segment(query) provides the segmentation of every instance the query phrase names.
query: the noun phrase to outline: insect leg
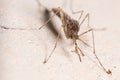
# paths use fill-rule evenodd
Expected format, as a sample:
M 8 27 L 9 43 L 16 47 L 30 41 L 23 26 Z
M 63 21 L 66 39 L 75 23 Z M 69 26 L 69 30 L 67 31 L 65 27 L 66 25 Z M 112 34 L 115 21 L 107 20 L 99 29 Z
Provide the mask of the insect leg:
M 96 54 L 95 47 L 94 35 L 94 31 L 91 27 L 90 29 L 86 31 L 79 35 L 80 36 L 81 36 L 87 33 L 92 31 L 92 40 L 93 38 L 92 42 L 93 40 L 92 46 L 93 44 L 93 53 L 95 56 L 100 65 L 107 74 L 111 74 L 112 72 L 110 70 L 106 70 L 106 69 L 101 62 Z
M 50 20 L 51 22 L 51 20 L 58 12 L 58 11 L 48 19 L 45 24 L 43 24 L 40 28 L 39 26 L 39 30 L 45 26 L 45 25 L 49 23 Z
M 70 0 L 70 9 L 72 12 L 72 14 L 79 14 L 80 12 L 80 15 L 78 19 L 78 22 L 80 20 L 83 14 L 84 10 L 74 11 L 73 10 L 72 4 L 73 2 L 72 1 L 74 0 Z
M 78 50 L 78 46 L 76 42 L 75 43 L 75 49 L 74 51 L 78 56 L 81 63 L 81 58 L 79 53 Z
M 86 14 L 84 18 L 80 23 L 79 26 L 81 26 L 84 22 L 87 19 L 88 22 L 88 27 L 91 27 L 89 26 L 89 19 L 91 19 L 89 18 L 89 13 Z M 88 19 L 87 18 L 88 18 Z
M 81 39 L 80 38 L 79 36 L 78 39 L 79 40 L 85 44 L 86 46 L 90 47 L 90 45 L 86 43 L 86 42 Z
M 81 59 L 80 54 L 81 53 L 82 56 L 84 56 L 84 54 L 80 48 L 78 46 L 76 42 L 75 43 L 75 50 L 72 52 L 75 52 L 78 56 L 81 63 Z M 80 50 L 80 53 L 79 52 Z
M 103 69 L 107 74 L 111 74 L 113 73 L 109 70 L 106 70 L 105 68 L 100 61 L 97 55 L 96 56 L 95 46 L 94 35 L 94 31 L 92 29 L 92 33 L 93 43 L 93 52 L 96 58 Z
M 78 46 L 78 48 L 81 53 L 83 57 L 84 55 L 84 54 L 80 48 Z
M 84 10 L 77 11 L 73 11 L 73 0 L 70 0 L 70 4 L 69 7 L 70 5 L 70 10 L 71 10 L 73 14 L 77 14 L 83 11 Z
M 79 27 L 83 24 L 86 19 L 87 19 L 87 26 L 90 27 L 90 14 L 88 12 L 83 19 L 79 24 Z M 101 31 L 106 30 L 106 28 L 94 29 L 92 27 L 92 30 L 97 31 Z M 82 12 L 78 20 L 79 21 L 80 20 L 83 14 Z
M 59 39 L 60 34 L 62 27 L 61 27 L 58 34 L 54 47 L 52 50 L 52 51 L 49 56 L 43 63 L 47 63 L 47 62 L 50 58 L 54 52 L 57 46 L 57 43 Z

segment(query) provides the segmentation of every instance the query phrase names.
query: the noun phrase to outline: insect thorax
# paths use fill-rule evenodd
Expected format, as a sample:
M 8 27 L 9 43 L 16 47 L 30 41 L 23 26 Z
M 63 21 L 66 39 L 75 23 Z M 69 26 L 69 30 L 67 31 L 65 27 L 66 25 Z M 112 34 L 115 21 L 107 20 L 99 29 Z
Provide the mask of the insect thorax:
M 77 39 L 78 37 L 79 27 L 79 23 L 75 20 L 71 19 L 67 19 L 69 20 L 63 21 L 66 23 L 63 23 L 64 32 L 66 37 L 69 39 L 69 38 L 72 39 Z
M 69 40 L 69 38 L 74 39 L 76 40 L 78 37 L 79 25 L 78 21 L 77 21 L 73 19 L 71 19 L 71 17 L 67 14 L 59 7 L 57 8 L 53 8 L 52 10 L 59 18 L 62 22 L 62 24 L 64 31 L 65 35 Z

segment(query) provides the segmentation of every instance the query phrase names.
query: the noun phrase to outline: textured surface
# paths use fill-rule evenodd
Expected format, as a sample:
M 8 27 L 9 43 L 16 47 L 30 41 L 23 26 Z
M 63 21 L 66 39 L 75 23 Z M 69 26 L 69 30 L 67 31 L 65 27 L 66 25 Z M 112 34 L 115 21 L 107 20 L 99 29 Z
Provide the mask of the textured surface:
M 85 13 L 88 12 L 90 13 L 91 20 L 90 24 L 95 28 L 101 28 L 105 27 L 107 29 L 104 31 L 96 31 L 95 34 L 96 52 L 101 61 L 106 68 L 112 70 L 112 76 L 108 75 L 103 71 L 94 63 L 87 57 L 82 58 L 82 62 L 80 63 L 77 56 L 74 54 L 70 53 L 70 52 L 73 47 L 69 49 L 69 45 L 65 44 L 66 42 L 62 44 L 62 43 L 58 44 L 57 48 L 54 53 L 54 54 L 48 62 L 47 64 L 43 64 L 44 59 L 47 53 L 48 54 L 49 54 L 54 45 L 55 38 L 53 37 L 52 36 L 50 31 L 46 28 L 41 29 L 41 31 L 35 30 L 6 30 L 0 29 L 0 80 L 119 80 L 120 78 L 120 54 L 119 56 L 120 50 L 120 36 L 119 38 L 120 30 L 120 21 L 119 23 L 120 15 L 120 11 L 119 9 L 120 1 L 118 0 L 75 0 L 73 2 L 73 6 L 74 10 L 81 10 L 81 9 L 85 10 Z M 37 4 L 35 0 L 0 0 L 0 25 L 9 27 L 20 28 L 36 28 L 40 27 L 43 23 L 41 23 L 41 18 L 39 10 L 39 6 Z M 50 9 L 53 7 L 59 7 L 57 6 L 63 7 L 68 14 L 75 18 L 70 12 L 69 8 L 69 4 L 67 0 L 66 1 L 65 5 L 63 5 L 63 1 L 57 0 L 51 0 L 49 3 L 49 0 L 42 0 L 43 3 L 41 3 Z M 57 20 L 55 20 L 58 24 L 57 28 L 61 27 L 60 26 L 60 22 L 59 19 L 55 18 Z M 86 52 L 92 55 L 88 56 L 93 56 L 91 52 Z M 63 46 L 66 51 L 66 52 L 63 50 Z M 93 60 L 97 60 L 93 57 L 92 58 Z M 64 46 L 67 45 L 66 47 Z

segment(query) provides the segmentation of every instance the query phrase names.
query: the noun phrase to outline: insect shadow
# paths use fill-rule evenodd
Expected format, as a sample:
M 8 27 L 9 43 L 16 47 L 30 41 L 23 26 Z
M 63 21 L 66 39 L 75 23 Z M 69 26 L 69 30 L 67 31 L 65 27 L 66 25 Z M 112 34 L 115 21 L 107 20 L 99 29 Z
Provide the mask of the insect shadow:
M 43 12 L 43 16 L 44 18 L 43 23 L 45 23 L 51 16 L 51 11 L 43 5 L 41 4 L 39 0 L 36 0 L 37 4 L 38 2 L 39 7 L 40 7 L 44 8 Z M 48 29 L 52 32 L 55 37 L 57 37 L 58 33 L 58 29 L 57 31 L 55 23 L 53 20 L 50 20 L 46 25 Z M 60 34 L 59 38 L 62 39 L 62 36 Z

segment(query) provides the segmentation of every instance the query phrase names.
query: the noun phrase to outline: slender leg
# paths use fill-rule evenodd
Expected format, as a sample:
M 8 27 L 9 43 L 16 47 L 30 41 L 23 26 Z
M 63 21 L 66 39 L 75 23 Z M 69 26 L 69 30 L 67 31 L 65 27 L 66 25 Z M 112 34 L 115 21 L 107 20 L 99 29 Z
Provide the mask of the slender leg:
M 79 14 L 80 12 L 80 15 L 78 19 L 78 22 L 80 20 L 83 14 L 84 10 L 74 11 L 73 10 L 72 4 L 73 2 L 72 1 L 74 0 L 70 0 L 70 9 L 72 12 L 72 14 Z
M 90 47 L 90 45 L 86 43 L 86 42 L 81 39 L 80 38 L 79 36 L 78 40 L 79 40 L 85 44 L 86 46 Z
M 52 50 L 52 51 L 49 56 L 43 63 L 47 63 L 47 62 L 50 58 L 54 52 L 57 46 L 57 43 L 59 39 L 60 34 L 62 27 L 61 27 L 58 34 L 55 44 Z
M 81 59 L 80 54 L 81 53 L 82 56 L 84 56 L 83 52 L 82 51 L 78 46 L 76 42 L 75 43 L 75 50 L 72 52 L 75 52 L 78 56 L 81 63 Z M 79 52 L 80 50 L 80 53 Z
M 90 29 L 89 29 L 86 31 L 80 34 L 79 36 L 81 36 L 93 30 L 92 28 Z
M 42 8 L 48 9 L 44 6 L 43 6 L 39 0 L 36 0 L 36 1 L 38 5 L 44 7 Z
M 81 36 L 87 33 L 92 31 L 92 35 L 93 43 L 93 53 L 95 56 L 100 65 L 107 74 L 111 74 L 112 72 L 109 70 L 105 70 L 107 69 L 103 66 L 98 57 L 96 54 L 95 47 L 94 34 L 94 30 L 92 28 L 88 30 L 79 35 L 80 36 Z
M 79 29 L 82 24 L 83 24 L 86 19 L 87 19 L 88 23 L 87 21 L 87 26 L 90 27 L 89 25 L 90 21 L 90 16 L 88 12 L 83 19 L 79 24 Z M 73 12 L 72 13 L 76 14 L 77 13 L 81 13 L 78 19 L 78 22 L 80 20 L 82 16 L 84 11 L 82 9 L 81 11 Z
M 39 26 L 39 30 L 45 26 L 47 23 L 48 25 L 48 23 L 59 11 L 59 10 L 47 20 L 45 24 L 43 24 L 40 28 Z
M 84 11 L 82 10 L 74 12 L 72 9 L 72 14 L 76 14 L 80 13 L 78 20 L 79 21 L 80 20 L 82 16 Z
M 76 41 L 75 44 L 75 49 L 74 51 L 78 56 L 81 63 L 81 58 L 79 52 L 78 51 L 78 47 Z
M 48 22 L 57 14 L 52 15 L 48 20 L 47 20 L 45 24 L 43 24 L 40 28 L 39 26 L 39 30 L 45 26 L 47 23 L 48 25 Z M 57 12 L 56 11 L 56 13 L 57 13 Z
M 93 43 L 93 52 L 96 58 L 103 69 L 107 74 L 111 74 L 113 73 L 109 70 L 106 70 L 105 68 L 100 61 L 97 55 L 96 54 L 95 48 L 94 35 L 94 31 L 92 29 L 92 33 Z
M 84 54 L 80 48 L 78 46 L 78 48 L 81 53 L 83 57 L 84 55 Z
M 79 26 L 81 26 L 84 22 L 87 19 L 88 20 L 88 27 L 91 27 L 89 26 L 89 19 L 90 19 L 89 13 L 87 13 L 84 18 L 80 23 Z M 88 19 L 87 18 L 88 18 Z
M 83 14 L 84 10 L 76 11 L 74 13 L 72 6 L 73 1 L 72 3 L 73 0 L 71 0 L 70 3 L 70 8 L 73 14 L 76 14 L 81 13 L 78 19 L 78 22 L 80 20 Z M 89 13 L 87 13 L 85 17 L 80 24 L 80 27 L 88 16 L 88 27 L 89 25 Z

